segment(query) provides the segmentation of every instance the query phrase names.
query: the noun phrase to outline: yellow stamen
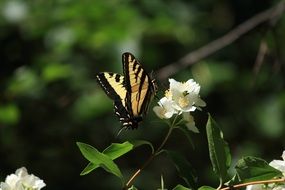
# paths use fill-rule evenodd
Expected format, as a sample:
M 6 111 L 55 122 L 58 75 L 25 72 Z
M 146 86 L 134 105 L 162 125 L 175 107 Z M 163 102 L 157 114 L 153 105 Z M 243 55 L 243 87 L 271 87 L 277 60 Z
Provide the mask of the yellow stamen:
M 179 98 L 178 102 L 180 107 L 184 108 L 188 106 L 189 104 L 189 100 L 187 98 L 183 97 L 184 98 L 180 97 Z
M 171 99 L 172 95 L 171 91 L 170 90 L 166 90 L 165 93 L 165 97 L 169 99 Z

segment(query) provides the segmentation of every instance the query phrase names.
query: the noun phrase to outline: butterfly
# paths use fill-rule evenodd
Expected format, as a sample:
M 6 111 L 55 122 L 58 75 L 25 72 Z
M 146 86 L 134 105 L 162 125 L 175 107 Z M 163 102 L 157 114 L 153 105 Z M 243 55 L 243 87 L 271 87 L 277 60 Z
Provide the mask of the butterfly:
M 157 88 L 155 80 L 152 80 L 151 78 L 136 58 L 131 53 L 127 52 L 122 54 L 123 72 L 125 74 L 121 75 L 116 73 L 108 72 L 103 72 L 96 75 L 97 81 L 105 92 L 114 102 L 114 110 L 119 119 L 122 124 L 123 128 L 134 129 L 138 127 L 139 122 L 141 122 L 147 111 L 150 103 L 152 99 L 156 92 Z

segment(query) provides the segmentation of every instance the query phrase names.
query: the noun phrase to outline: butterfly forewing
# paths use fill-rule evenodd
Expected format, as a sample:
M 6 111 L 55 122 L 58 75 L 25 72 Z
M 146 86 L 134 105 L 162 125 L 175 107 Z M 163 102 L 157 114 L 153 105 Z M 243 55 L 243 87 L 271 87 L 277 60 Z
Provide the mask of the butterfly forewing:
M 115 101 L 121 101 L 123 106 L 125 106 L 125 100 L 127 92 L 125 87 L 124 86 L 124 77 L 118 74 L 109 72 L 102 72 L 104 73 L 99 73 L 96 77 L 98 82 L 108 96 Z
M 126 110 L 126 105 L 125 101 L 127 93 L 126 89 L 124 86 L 124 77 L 118 74 L 109 72 L 102 72 L 104 73 L 99 73 L 96 77 L 98 82 L 105 92 L 110 98 L 114 100 L 114 109 L 115 113 L 118 117 L 123 126 L 127 126 L 127 127 L 131 125 L 131 117 L 127 109 Z
M 153 93 L 153 89 L 152 85 L 153 85 L 150 78 L 141 65 L 132 54 L 128 53 L 124 53 L 123 56 L 124 73 L 125 77 L 125 83 L 127 91 L 132 93 L 128 94 L 127 95 L 127 100 L 128 98 L 130 103 L 128 107 L 131 111 L 134 117 L 135 116 L 139 116 L 146 113 L 147 108 L 149 103 L 150 97 Z

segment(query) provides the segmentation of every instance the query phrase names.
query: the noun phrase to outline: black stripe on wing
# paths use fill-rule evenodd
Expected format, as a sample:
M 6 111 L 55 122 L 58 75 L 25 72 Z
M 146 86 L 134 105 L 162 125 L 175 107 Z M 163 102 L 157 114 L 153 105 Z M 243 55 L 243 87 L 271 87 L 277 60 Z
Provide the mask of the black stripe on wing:
M 129 56 L 131 56 L 131 58 L 135 59 L 135 57 L 130 53 L 127 52 L 122 54 L 123 71 L 124 73 L 124 81 L 125 87 L 127 91 L 126 98 L 126 103 L 128 111 L 132 114 L 132 118 L 133 116 L 132 105 L 131 98 L 132 88 L 131 90 L 130 77 L 129 68 L 128 68 L 130 63 L 129 60 Z
M 139 62 L 131 53 L 124 53 L 122 56 L 125 80 L 125 84 L 127 91 L 127 97 L 126 95 L 128 105 L 127 107 L 130 112 L 133 113 L 133 116 L 143 116 L 147 111 L 150 102 L 155 92 L 155 87 L 152 80 Z

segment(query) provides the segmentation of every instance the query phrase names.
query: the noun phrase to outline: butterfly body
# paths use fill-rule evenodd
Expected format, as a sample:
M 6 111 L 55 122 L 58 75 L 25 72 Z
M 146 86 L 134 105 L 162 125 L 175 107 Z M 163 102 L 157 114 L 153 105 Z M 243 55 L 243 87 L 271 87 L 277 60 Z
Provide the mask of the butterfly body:
M 123 53 L 122 57 L 124 76 L 116 73 L 106 72 L 99 73 L 96 77 L 98 82 L 101 86 L 105 92 L 114 102 L 114 107 L 115 113 L 124 127 L 133 129 L 138 127 L 139 122 L 141 122 L 146 113 L 148 109 L 149 104 L 156 91 L 156 86 L 155 81 L 151 79 L 147 72 L 144 70 L 142 66 L 131 53 Z

